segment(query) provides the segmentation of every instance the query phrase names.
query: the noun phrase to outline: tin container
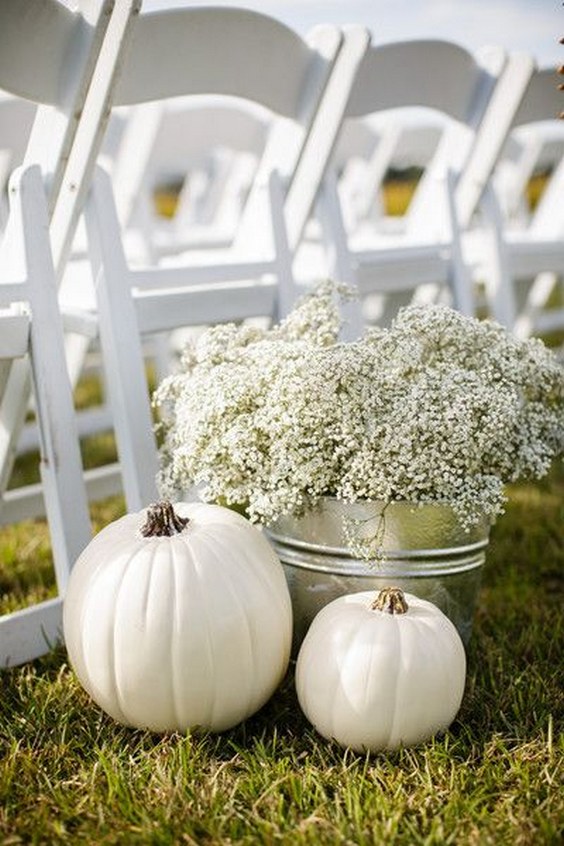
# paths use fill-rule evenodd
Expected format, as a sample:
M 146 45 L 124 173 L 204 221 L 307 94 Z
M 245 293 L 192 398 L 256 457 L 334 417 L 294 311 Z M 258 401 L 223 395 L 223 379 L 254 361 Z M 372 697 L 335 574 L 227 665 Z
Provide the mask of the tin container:
M 485 519 L 468 531 L 463 529 L 452 509 L 442 504 L 387 503 L 372 501 L 348 503 L 327 496 L 302 517 L 283 516 L 268 528 L 267 533 L 283 565 L 292 599 L 294 616 L 294 654 L 298 648 L 313 618 L 322 607 L 342 594 L 394 586 L 433 602 L 453 621 L 466 645 L 471 635 L 473 616 L 489 539 L 490 521 Z M 351 535 L 360 540 L 376 536 L 382 553 L 375 562 L 354 555 L 348 541 Z

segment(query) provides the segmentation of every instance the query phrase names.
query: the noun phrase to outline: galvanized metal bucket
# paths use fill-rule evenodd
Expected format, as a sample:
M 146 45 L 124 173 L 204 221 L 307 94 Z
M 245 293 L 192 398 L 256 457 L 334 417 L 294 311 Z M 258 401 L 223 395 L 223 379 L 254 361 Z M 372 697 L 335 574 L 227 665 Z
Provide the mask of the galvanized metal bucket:
M 440 504 L 387 503 L 370 501 L 350 503 L 327 497 L 302 517 L 283 516 L 268 528 L 267 533 L 284 567 L 294 609 L 294 652 L 298 648 L 313 618 L 324 605 L 343 594 L 373 589 L 377 591 L 386 586 L 396 586 L 436 604 L 455 624 L 464 642 L 468 643 L 472 628 L 473 615 L 489 538 L 490 522 L 486 519 L 466 532 L 450 507 Z M 378 534 L 378 543 L 383 552 L 382 559 L 374 563 L 355 556 L 347 539 L 353 531 L 363 537 Z

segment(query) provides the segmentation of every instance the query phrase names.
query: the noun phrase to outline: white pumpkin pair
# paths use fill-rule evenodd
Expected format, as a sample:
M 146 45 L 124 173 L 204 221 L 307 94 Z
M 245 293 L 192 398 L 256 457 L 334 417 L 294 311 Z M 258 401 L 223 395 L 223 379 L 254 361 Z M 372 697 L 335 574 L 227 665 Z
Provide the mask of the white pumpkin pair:
M 280 561 L 263 535 L 241 516 L 217 505 L 160 503 L 139 514 L 129 514 L 104 528 L 85 549 L 72 571 L 64 606 L 64 633 L 70 661 L 84 687 L 97 704 L 120 723 L 161 732 L 200 727 L 217 732 L 230 728 L 254 713 L 269 699 L 287 671 L 292 635 L 291 601 Z M 434 605 L 391 588 L 374 600 L 370 592 L 347 595 L 329 604 L 316 616 L 300 649 L 296 671 L 297 697 L 306 716 L 322 735 L 359 751 L 389 749 L 422 741 L 450 725 L 460 707 L 465 681 L 465 650 L 453 624 Z

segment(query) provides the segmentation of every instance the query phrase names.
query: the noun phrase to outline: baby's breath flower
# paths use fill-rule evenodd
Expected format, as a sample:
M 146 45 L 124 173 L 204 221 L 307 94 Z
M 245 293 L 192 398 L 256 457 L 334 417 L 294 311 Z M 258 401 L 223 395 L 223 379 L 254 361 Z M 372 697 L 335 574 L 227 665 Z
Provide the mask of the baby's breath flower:
M 185 350 L 180 372 L 162 381 L 154 397 L 162 408 L 164 439 L 161 455 L 160 487 L 168 497 L 198 483 L 202 498 L 245 507 L 251 520 L 268 523 L 285 513 L 299 514 L 326 494 L 350 501 L 371 500 L 450 503 L 466 528 L 485 516 L 493 519 L 503 511 L 505 483 L 524 478 L 538 478 L 546 473 L 553 458 L 564 451 L 564 370 L 552 353 L 538 340 L 518 340 L 496 323 L 468 318 L 444 306 L 411 306 L 401 310 L 389 329 L 370 330 L 355 343 L 340 343 L 338 296 L 349 295 L 327 282 L 301 301 L 283 323 L 270 329 L 228 324 L 209 329 Z

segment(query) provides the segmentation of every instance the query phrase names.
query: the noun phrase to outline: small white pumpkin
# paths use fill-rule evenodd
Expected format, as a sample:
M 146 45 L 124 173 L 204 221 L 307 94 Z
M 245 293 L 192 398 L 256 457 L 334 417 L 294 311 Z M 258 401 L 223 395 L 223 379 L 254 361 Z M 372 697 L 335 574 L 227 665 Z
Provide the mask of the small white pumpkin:
M 296 669 L 296 686 L 299 703 L 306 716 L 320 734 L 356 751 L 390 750 L 423 742 L 450 725 L 459 710 L 465 686 L 466 666 L 465 650 L 455 626 L 435 605 L 395 588 L 381 590 L 375 600 L 372 591 L 342 596 L 324 607 L 313 620 L 299 652 Z
M 255 712 L 268 700 L 283 677 L 289 661 L 292 627 L 291 601 L 281 564 L 264 535 L 243 517 L 226 508 L 198 503 L 159 503 L 142 512 L 127 515 L 105 527 L 84 550 L 72 571 L 64 603 L 63 628 L 69 659 L 82 685 L 100 707 L 120 723 L 161 732 L 199 727 L 217 732 L 230 728 Z

